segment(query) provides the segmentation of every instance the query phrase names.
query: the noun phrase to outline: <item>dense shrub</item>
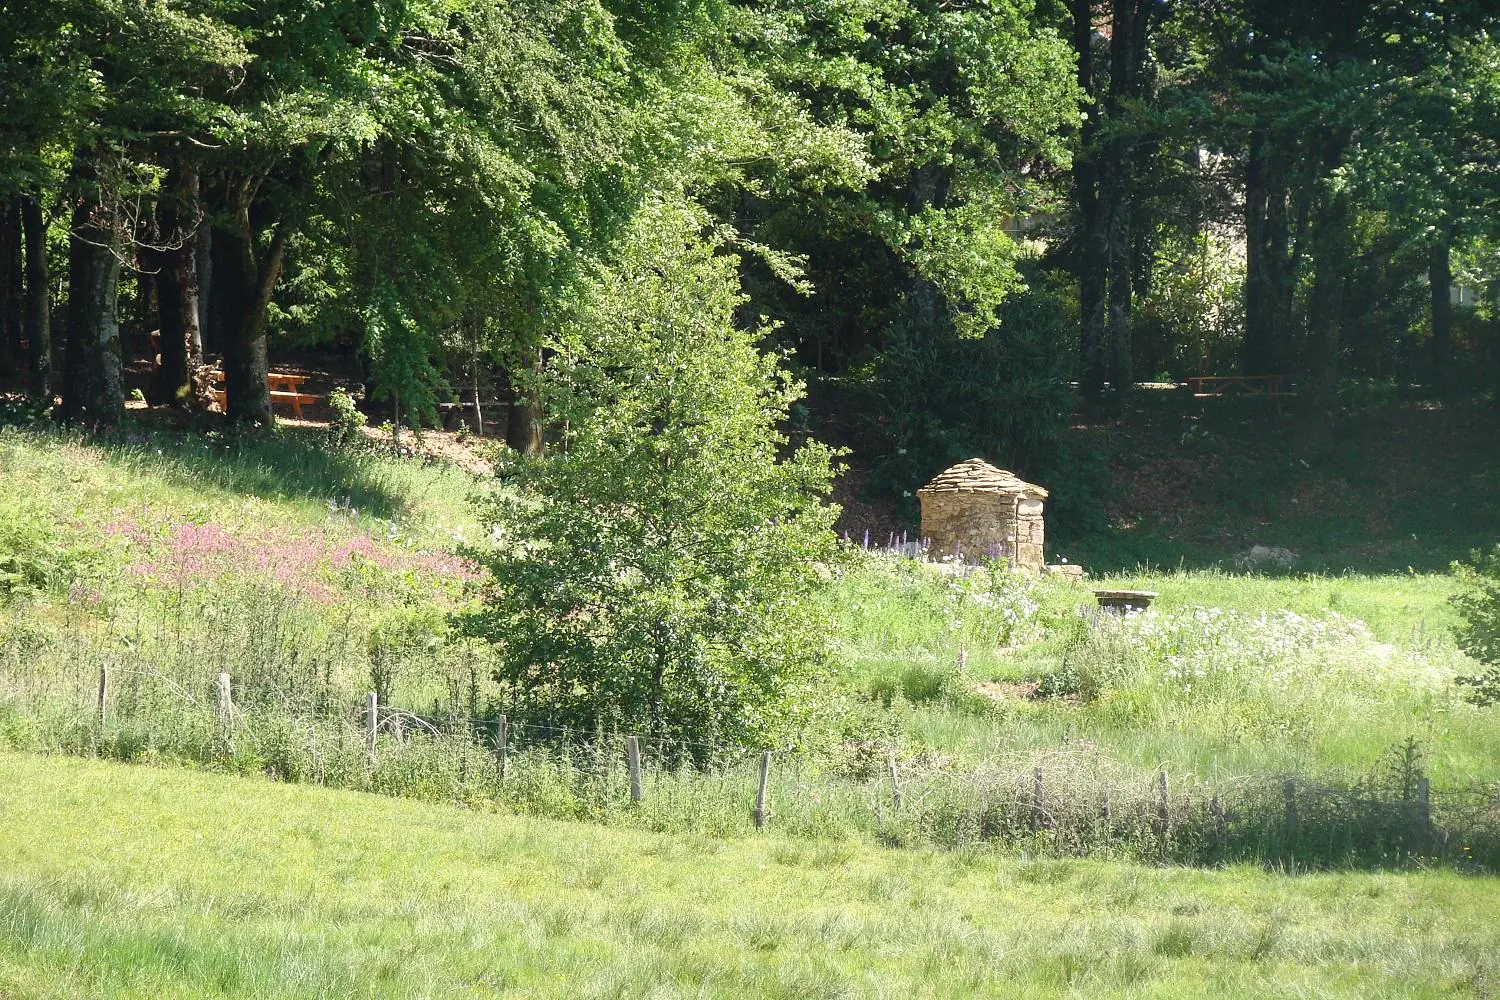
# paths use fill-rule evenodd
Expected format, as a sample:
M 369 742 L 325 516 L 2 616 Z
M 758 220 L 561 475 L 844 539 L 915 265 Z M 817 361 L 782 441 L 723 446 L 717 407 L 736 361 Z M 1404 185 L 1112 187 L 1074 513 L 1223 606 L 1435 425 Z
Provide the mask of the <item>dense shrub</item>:
M 1011 295 L 999 308 L 999 324 L 981 337 L 964 337 L 950 327 L 934 330 L 916 322 L 895 325 L 891 342 L 865 379 L 863 407 L 870 413 L 880 452 L 872 484 L 904 498 L 906 514 L 915 521 L 915 490 L 943 468 L 977 455 L 1046 485 L 1053 491 L 1048 510 L 1049 524 L 1070 533 L 1096 519 L 1101 477 L 1091 458 L 1067 447 L 1063 431 L 1074 400 L 1068 384 L 1070 369 L 1055 347 L 1072 337 L 1070 319 L 1045 275 L 1030 275 L 1035 286 Z
M 1471 687 L 1473 698 L 1483 704 L 1500 703 L 1500 545 L 1488 554 L 1475 553 L 1470 564 L 1455 565 L 1455 571 L 1465 584 L 1465 589 L 1453 599 L 1461 618 L 1457 636 L 1460 647 L 1486 666 L 1479 675 L 1461 678 L 1462 682 Z
M 32 511 L 0 505 L 0 602 L 16 597 L 34 596 L 50 590 L 65 589 L 75 578 L 90 558 L 89 553 L 77 547 L 75 542 L 67 537 L 67 530 Z
M 330 431 L 339 443 L 351 443 L 359 440 L 363 429 L 367 423 L 367 419 L 350 393 L 342 387 L 337 387 L 328 395 L 328 405 L 332 415 Z

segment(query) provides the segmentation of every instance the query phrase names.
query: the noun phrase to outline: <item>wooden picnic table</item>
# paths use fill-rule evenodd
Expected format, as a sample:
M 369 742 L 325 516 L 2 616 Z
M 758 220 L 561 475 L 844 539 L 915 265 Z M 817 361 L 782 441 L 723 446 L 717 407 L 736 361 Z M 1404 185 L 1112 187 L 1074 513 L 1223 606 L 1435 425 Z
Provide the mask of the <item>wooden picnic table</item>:
M 301 388 L 308 376 L 293 373 L 275 372 L 268 372 L 267 377 L 269 392 L 273 405 L 279 403 L 291 406 L 293 418 L 299 419 L 303 418 L 302 405 L 320 402 L 323 397 L 303 392 Z M 224 387 L 225 377 L 222 370 L 216 370 L 210 374 L 214 384 L 214 392 L 221 407 L 227 407 L 227 392 Z
M 1283 396 L 1296 394 L 1288 387 L 1285 375 L 1256 375 L 1252 376 L 1197 376 L 1187 378 L 1186 384 L 1195 397 L 1201 398 L 1222 396 L 1231 390 L 1246 395 Z

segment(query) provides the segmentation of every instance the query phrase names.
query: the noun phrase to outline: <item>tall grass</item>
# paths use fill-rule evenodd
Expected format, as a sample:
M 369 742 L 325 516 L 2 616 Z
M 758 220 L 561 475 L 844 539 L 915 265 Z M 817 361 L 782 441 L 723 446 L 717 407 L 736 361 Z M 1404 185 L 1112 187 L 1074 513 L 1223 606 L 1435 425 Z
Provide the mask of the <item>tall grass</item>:
M 811 838 L 854 836 L 897 845 L 1006 843 L 1045 853 L 1118 855 L 1197 862 L 1248 860 L 1297 865 L 1452 863 L 1494 865 L 1500 717 L 1459 697 L 1451 677 L 1473 670 L 1446 636 L 1445 577 L 1287 578 L 1175 573 L 1119 581 L 1162 591 L 1151 614 L 1121 620 L 1093 613 L 1087 588 L 984 570 L 956 573 L 898 558 L 851 554 L 827 595 L 845 633 L 824 709 L 798 746 L 778 749 L 771 790 L 776 829 Z M 0 604 L 0 743 L 19 748 L 181 764 L 558 817 L 726 835 L 748 832 L 756 775 L 750 754 L 724 747 L 687 755 L 714 763 L 707 772 L 681 768 L 682 752 L 648 741 L 646 803 L 628 803 L 620 733 L 559 733 L 511 712 L 511 753 L 503 783 L 490 744 L 497 715 L 510 711 L 488 647 L 449 638 L 443 616 L 463 601 L 470 571 L 446 549 L 466 528 L 461 475 L 304 441 L 292 447 L 157 440 L 84 443 L 61 435 L 0 433 L 0 466 L 17 474 L 0 485 L 0 526 L 14 525 L 12 548 L 37 567 L 35 584 Z M 1431 791 L 1424 813 L 1411 783 L 1386 781 L 1391 757 L 1409 747 Z M 359 712 L 370 689 L 386 707 L 375 764 L 366 759 Z M 341 473 L 390 496 L 392 519 L 353 509 Z M 237 714 L 226 728 L 213 701 L 217 674 L 230 674 Z M 302 460 L 314 471 L 279 493 L 263 483 Z M 103 723 L 97 702 L 101 667 L 111 678 Z M 1287 821 L 1286 780 L 1293 779 L 1295 822 Z

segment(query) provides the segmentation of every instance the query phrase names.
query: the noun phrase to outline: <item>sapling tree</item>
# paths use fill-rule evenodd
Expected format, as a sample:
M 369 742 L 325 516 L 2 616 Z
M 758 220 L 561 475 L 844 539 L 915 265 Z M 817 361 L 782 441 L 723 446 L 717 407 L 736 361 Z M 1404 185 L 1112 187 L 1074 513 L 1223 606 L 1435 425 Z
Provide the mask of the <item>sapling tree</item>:
M 497 644 L 504 665 L 497 672 L 511 710 L 558 725 L 629 730 L 667 740 L 696 742 L 693 757 L 704 759 L 707 748 L 786 741 L 814 705 L 813 681 L 826 664 L 830 626 L 817 599 L 823 565 L 836 551 L 831 525 L 837 510 L 824 503 L 833 473 L 831 450 L 811 440 L 793 448 L 780 429 L 802 388 L 758 345 L 763 331 L 737 326 L 739 260 L 702 239 L 707 220 L 696 208 L 661 202 L 644 210 L 615 260 L 591 280 L 535 384 L 557 438 L 545 457 L 517 455 L 502 463 L 500 485 L 481 502 L 493 544 L 477 555 L 490 571 L 482 607 L 464 620 L 466 630 Z
M 1473 687 L 1473 699 L 1482 704 L 1500 703 L 1500 545 L 1485 555 L 1477 553 L 1469 564 L 1455 564 L 1455 571 L 1466 585 L 1453 599 L 1460 618 L 1457 634 L 1458 645 L 1486 668 L 1479 675 L 1461 678 L 1460 682 Z

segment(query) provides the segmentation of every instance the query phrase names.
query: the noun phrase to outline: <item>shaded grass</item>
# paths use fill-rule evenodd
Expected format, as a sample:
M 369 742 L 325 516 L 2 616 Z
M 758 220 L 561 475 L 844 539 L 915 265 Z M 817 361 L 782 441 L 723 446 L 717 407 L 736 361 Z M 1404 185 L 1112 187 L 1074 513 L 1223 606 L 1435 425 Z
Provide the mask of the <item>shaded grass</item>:
M 1104 513 L 1109 529 L 1096 522 L 1048 534 L 1057 551 L 1100 572 L 1128 572 L 1143 565 L 1201 569 L 1229 565 L 1233 555 L 1257 544 L 1287 547 L 1299 553 L 1301 569 L 1330 573 L 1439 572 L 1477 546 L 1490 546 L 1500 531 L 1500 413 L 1480 399 L 1346 398 L 1318 405 L 1310 397 L 1284 402 L 1256 398 L 1195 400 L 1179 392 L 1139 392 L 1123 410 L 1106 407 L 1086 414 L 1070 434 L 1079 450 L 1104 457 L 1111 469 L 1106 491 L 1088 498 Z M 1066 489 L 1074 483 L 1045 484 Z
M 130 430 L 106 437 L 84 438 L 61 430 L 0 428 L 0 496 L 41 509 L 61 520 L 100 524 L 116 509 L 166 508 L 191 521 L 246 514 L 275 522 L 307 525 L 326 519 L 331 504 L 368 522 L 395 521 L 430 540 L 449 540 L 448 531 L 474 522 L 466 504 L 474 477 L 450 467 L 384 456 L 373 450 L 332 448 L 324 438 L 304 428 L 239 437 L 185 435 L 168 431 Z
M 1282 876 L 1239 867 L 1223 871 L 1157 870 L 1101 862 L 1039 861 L 760 839 L 724 841 L 612 831 L 174 771 L 5 755 L 0 760 L 6 806 L 0 817 L 0 992 L 23 997 L 308 996 L 1101 996 L 1484 996 L 1496 981 L 1500 937 L 1495 880 L 1446 874 Z

